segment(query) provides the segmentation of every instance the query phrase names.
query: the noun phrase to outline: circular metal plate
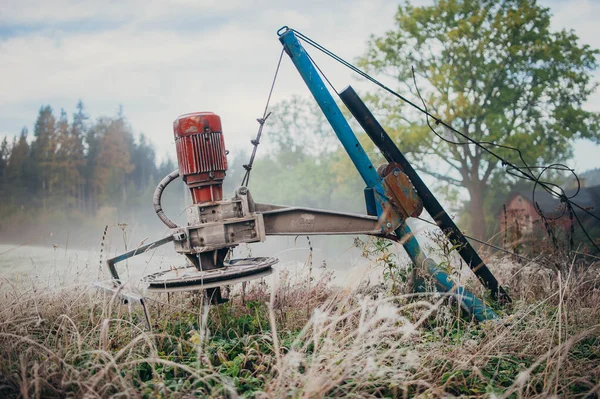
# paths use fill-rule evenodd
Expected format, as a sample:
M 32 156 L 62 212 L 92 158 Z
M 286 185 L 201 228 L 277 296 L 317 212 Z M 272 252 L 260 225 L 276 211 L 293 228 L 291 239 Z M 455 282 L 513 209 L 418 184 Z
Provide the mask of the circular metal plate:
M 144 277 L 143 281 L 149 284 L 148 291 L 179 291 L 197 289 L 204 289 L 233 284 L 240 282 L 262 277 L 271 273 L 271 266 L 278 262 L 278 259 L 270 257 L 260 257 L 254 258 L 235 259 L 225 263 L 224 267 L 216 269 L 204 271 L 199 271 L 193 266 L 184 267 L 160 272 Z

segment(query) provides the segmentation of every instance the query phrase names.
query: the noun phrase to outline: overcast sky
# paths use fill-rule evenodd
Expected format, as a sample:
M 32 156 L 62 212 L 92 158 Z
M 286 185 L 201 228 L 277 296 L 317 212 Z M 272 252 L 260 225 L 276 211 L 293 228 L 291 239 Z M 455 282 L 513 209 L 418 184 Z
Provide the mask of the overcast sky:
M 40 105 L 51 104 L 57 116 L 63 107 L 71 117 L 78 99 L 82 99 L 90 116 L 115 115 L 120 103 L 135 132 L 143 132 L 151 138 L 160 156 L 174 156 L 172 122 L 180 114 L 197 111 L 214 111 L 222 117 L 227 146 L 234 150 L 248 146 L 257 129 L 256 118 L 261 115 L 281 47 L 275 31 L 283 25 L 288 25 L 315 39 L 345 58 L 352 60 L 363 54 L 369 34 L 380 34 L 392 28 L 397 2 L 380 0 L 318 1 L 179 0 L 173 1 L 133 0 L 102 0 L 80 1 L 58 0 L 0 0 L 0 136 L 14 136 L 26 125 L 31 133 Z M 600 1 L 571 0 L 567 1 L 542 1 L 554 14 L 553 27 L 574 29 L 584 43 L 600 49 L 600 30 L 595 19 L 600 13 Z M 285 57 L 272 101 L 276 102 L 295 94 L 308 95 L 307 89 L 289 60 Z M 579 172 L 600 166 L 600 147 L 586 142 L 578 142 L 575 147 L 576 159 L 571 163 Z M 360 89 L 369 87 L 353 78 L 350 73 L 331 62 L 317 58 L 339 88 L 351 84 Z M 589 110 L 600 111 L 600 93 L 596 92 L 586 106 Z

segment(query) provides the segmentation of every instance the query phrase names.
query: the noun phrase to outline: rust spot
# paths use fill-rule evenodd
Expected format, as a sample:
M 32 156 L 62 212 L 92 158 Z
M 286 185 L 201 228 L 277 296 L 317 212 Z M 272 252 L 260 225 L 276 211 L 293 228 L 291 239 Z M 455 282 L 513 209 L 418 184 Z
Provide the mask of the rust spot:
M 395 163 L 391 163 L 381 170 L 383 177 L 383 186 L 387 195 L 390 199 L 392 204 L 401 214 L 404 218 L 411 217 L 416 217 L 420 215 L 423 209 L 423 204 L 415 189 L 407 175 L 403 173 L 400 167 Z

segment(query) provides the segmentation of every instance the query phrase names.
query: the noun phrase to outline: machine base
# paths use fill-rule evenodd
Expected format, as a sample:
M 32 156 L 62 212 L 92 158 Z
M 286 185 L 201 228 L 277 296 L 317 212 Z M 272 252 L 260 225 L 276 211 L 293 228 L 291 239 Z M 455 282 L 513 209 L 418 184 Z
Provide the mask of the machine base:
M 148 289 L 149 292 L 166 292 L 199 290 L 234 284 L 263 277 L 269 275 L 272 271 L 271 267 L 279 260 L 272 257 L 260 257 L 258 258 L 251 258 L 235 259 L 224 263 L 224 267 L 205 271 L 199 271 L 193 266 L 184 267 L 160 272 L 144 277 L 143 281 L 149 284 Z

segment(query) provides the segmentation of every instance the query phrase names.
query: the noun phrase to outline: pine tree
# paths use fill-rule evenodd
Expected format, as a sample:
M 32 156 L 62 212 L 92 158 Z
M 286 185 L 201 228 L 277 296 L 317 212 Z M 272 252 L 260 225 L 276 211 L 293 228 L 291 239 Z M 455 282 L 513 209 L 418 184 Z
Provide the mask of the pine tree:
M 85 114 L 82 100 L 79 100 L 76 106 L 77 112 L 73 114 L 73 122 L 71 126 L 70 134 L 71 156 L 73 160 L 72 165 L 76 167 L 79 175 L 76 190 L 77 203 L 79 208 L 83 208 L 85 196 L 85 177 L 86 163 L 85 156 L 84 137 L 87 129 L 86 122 L 89 118 L 87 114 Z
M 56 126 L 56 146 L 55 168 L 52 172 L 51 185 L 56 187 L 54 195 L 59 197 L 57 201 L 68 208 L 72 208 L 78 205 L 79 192 L 82 181 L 81 172 L 81 168 L 83 164 L 83 146 L 79 136 L 73 133 L 74 129 L 69 125 L 66 112 L 61 109 L 61 115 Z
M 34 140 L 31 147 L 34 166 L 36 174 L 35 179 L 36 187 L 36 191 L 40 193 L 43 209 L 45 209 L 48 196 L 52 194 L 53 184 L 52 176 L 55 174 L 56 162 L 55 156 L 57 147 L 56 135 L 56 121 L 51 107 L 49 105 L 40 107 L 39 114 L 34 127 Z
M 4 198 L 4 192 L 6 185 L 6 170 L 8 165 L 8 161 L 10 154 L 10 149 L 7 137 L 4 137 L 0 146 L 0 196 Z
M 84 189 L 84 196 L 86 203 L 86 208 L 88 212 L 95 212 L 98 206 L 95 188 L 94 179 L 95 168 L 100 150 L 100 144 L 104 126 L 101 117 L 85 134 L 85 139 L 84 139 L 86 151 L 85 156 L 85 163 L 83 167 Z
M 131 160 L 135 168 L 131 174 L 130 178 L 134 184 L 136 189 L 143 190 L 147 186 L 149 181 L 155 181 L 158 175 L 156 164 L 156 156 L 154 148 L 142 132 L 138 138 L 138 142 L 134 144 L 131 155 Z
M 0 180 L 4 177 L 6 169 L 8 163 L 8 159 L 10 155 L 10 148 L 9 146 L 7 136 L 6 138 L 5 136 L 0 145 Z
M 28 199 L 32 189 L 34 175 L 31 169 L 32 163 L 30 157 L 30 147 L 27 140 L 28 130 L 24 127 L 21 132 L 19 138 L 15 137 L 13 143 L 8 160 L 6 172 L 6 183 L 10 190 L 8 189 L 10 201 L 14 204 L 22 204 Z
M 99 118 L 89 135 L 92 145 L 88 154 L 88 165 L 91 160 L 93 169 L 91 187 L 96 205 L 100 202 L 106 203 L 115 202 L 118 195 L 122 196 L 121 204 L 126 200 L 125 185 L 127 175 L 133 171 L 135 166 L 131 162 L 131 144 L 133 137 L 121 118 L 117 119 L 104 118 Z
M 67 116 L 65 111 L 61 108 L 61 113 L 56 126 L 55 138 L 56 146 L 53 169 L 52 173 L 48 179 L 50 187 L 55 187 L 53 195 L 58 197 L 57 205 L 60 203 L 69 204 L 68 191 L 68 187 L 73 177 L 70 173 L 69 166 L 69 125 Z

